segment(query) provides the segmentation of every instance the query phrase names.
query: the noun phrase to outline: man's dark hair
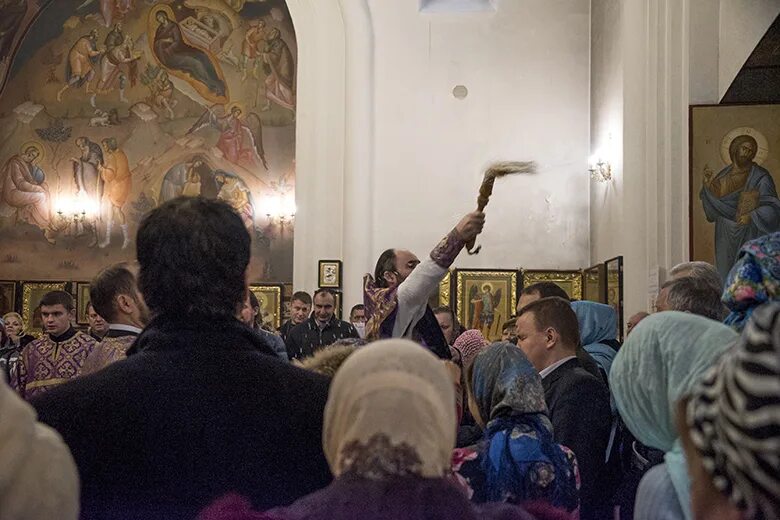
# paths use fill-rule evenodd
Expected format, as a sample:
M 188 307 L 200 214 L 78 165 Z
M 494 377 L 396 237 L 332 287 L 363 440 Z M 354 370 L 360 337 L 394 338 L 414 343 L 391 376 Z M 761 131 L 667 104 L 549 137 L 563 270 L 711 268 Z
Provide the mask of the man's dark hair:
M 516 322 L 516 316 L 512 316 L 509 320 L 505 321 L 502 325 L 501 331 L 503 332 L 510 328 L 514 329 Z
M 365 310 L 365 308 L 364 304 L 357 304 L 353 306 L 350 311 L 350 319 L 352 318 L 355 311 L 361 310 Z
M 307 292 L 303 291 L 297 291 L 292 295 L 291 299 L 291 303 L 296 300 L 310 306 L 312 305 L 312 298 Z
M 540 298 L 546 298 L 555 297 L 570 301 L 570 297 L 568 295 L 560 286 L 552 282 L 540 282 L 524 287 L 520 294 L 527 295 L 539 293 Z
M 115 264 L 104 269 L 93 279 L 90 285 L 90 303 L 93 307 L 96 313 L 110 323 L 115 322 L 118 317 L 116 302 L 116 297 L 121 294 L 124 294 L 131 297 L 135 297 L 136 289 L 136 280 L 134 274 L 129 270 L 125 264 Z
M 569 301 L 558 297 L 543 298 L 531 303 L 520 310 L 517 315 L 518 318 L 523 315 L 533 313 L 533 315 L 537 330 L 552 328 L 557 331 L 563 344 L 573 350 L 576 349 L 580 341 L 578 319 Z
M 49 306 L 62 305 L 68 313 L 74 309 L 74 300 L 72 295 L 65 291 L 53 291 L 46 293 L 40 301 L 39 308 L 43 306 Z
M 726 314 L 726 309 L 721 300 L 721 295 L 709 284 L 691 277 L 680 277 L 664 284 L 663 288 L 668 288 L 666 301 L 669 309 L 698 315 L 722 322 Z
M 331 295 L 334 299 L 334 303 L 336 298 L 336 293 L 332 290 L 328 288 L 320 288 L 315 291 L 314 296 L 315 299 L 318 295 L 323 294 L 327 294 Z
M 389 286 L 388 282 L 384 278 L 384 272 L 396 272 L 396 254 L 394 249 L 386 249 L 380 256 L 376 264 L 374 274 L 374 279 L 377 287 L 381 288 L 385 288 Z
M 249 262 L 251 238 L 240 216 L 225 202 L 197 197 L 178 197 L 155 208 L 142 221 L 137 236 L 137 258 L 140 265 L 139 284 L 143 296 L 152 314 L 177 320 L 214 317 L 233 318 L 246 297 L 245 273 Z
M 438 306 L 440 307 L 436 307 L 433 311 L 434 315 L 442 314 L 446 313 L 450 315 L 453 323 L 453 326 L 456 322 L 456 317 L 454 312 L 452 308 L 448 306 Z

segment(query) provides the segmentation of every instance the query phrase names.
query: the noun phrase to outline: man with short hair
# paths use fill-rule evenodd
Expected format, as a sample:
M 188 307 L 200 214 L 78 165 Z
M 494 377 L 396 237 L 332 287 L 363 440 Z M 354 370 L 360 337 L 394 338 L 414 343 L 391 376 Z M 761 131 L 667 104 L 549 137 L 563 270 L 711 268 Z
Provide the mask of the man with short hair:
M 720 295 L 723 291 L 723 281 L 715 266 L 709 263 L 701 261 L 692 261 L 678 264 L 670 270 L 671 279 L 676 279 L 684 277 L 691 277 L 697 280 L 705 283 L 709 285 Z
M 291 296 L 290 318 L 280 327 L 279 332 L 282 339 L 286 342 L 289 332 L 296 326 L 306 321 L 310 314 L 312 305 L 312 298 L 306 291 L 297 291 Z
M 516 311 L 519 313 L 522 308 L 535 301 L 542 298 L 557 297 L 569 301 L 570 297 L 563 288 L 552 282 L 539 282 L 523 288 L 517 302 Z
M 568 301 L 555 297 L 540 299 L 520 309 L 516 322 L 517 343 L 540 374 L 552 424 L 555 441 L 571 449 L 577 458 L 581 475 L 581 514 L 583 519 L 607 518 L 606 511 L 611 493 L 607 481 L 607 468 L 605 459 L 611 431 L 612 417 L 608 389 L 601 381 L 585 370 L 576 355 L 576 350 L 580 341 L 578 320 Z
M 25 346 L 17 363 L 17 374 L 12 379 L 11 384 L 23 398 L 28 399 L 38 396 L 63 383 L 79 375 L 84 361 L 96 346 L 96 340 L 89 335 L 75 330 L 71 324 L 75 317 L 74 301 L 72 295 L 64 291 L 53 291 L 44 295 L 40 302 L 40 310 L 45 333 L 42 337 Z
M 33 400 L 41 421 L 56 428 L 68 445 L 78 466 L 81 483 L 81 513 L 84 518 L 195 518 L 204 507 L 229 491 L 245 496 L 260 510 L 288 504 L 327 485 L 332 478 L 322 450 L 322 420 L 330 380 L 282 362 L 256 334 L 235 319 L 247 294 L 246 274 L 251 254 L 251 238 L 240 216 L 226 202 L 195 197 L 179 197 L 154 208 L 143 218 L 135 241 L 139 266 L 138 285 L 153 318 L 128 352 L 128 357 L 97 372 L 62 385 Z
M 523 308 L 540 299 L 555 297 L 567 301 L 571 300 L 563 288 L 552 282 L 540 282 L 528 286 L 522 290 L 516 306 L 518 316 Z M 607 383 L 604 379 L 601 371 L 597 362 L 578 343 L 576 354 L 582 364 L 584 369 L 605 384 Z
M 91 301 L 87 303 L 86 315 L 89 326 L 86 332 L 98 342 L 102 341 L 102 340 L 108 332 L 109 328 L 108 322 L 96 311 Z
M 310 357 L 318 350 L 335 342 L 340 339 L 347 338 L 360 338 L 354 326 L 347 322 L 338 319 L 335 315 L 335 294 L 329 289 L 320 288 L 315 292 L 313 300 L 314 309 L 310 318 L 292 329 L 288 335 L 286 343 L 288 356 L 290 360 Z
M 368 273 L 364 278 L 364 302 L 368 319 L 367 326 L 367 338 L 372 339 L 395 337 L 410 338 L 424 345 L 440 358 L 451 359 L 450 350 L 439 325 L 428 303 L 431 294 L 436 290 L 460 251 L 482 231 L 485 220 L 484 212 L 476 211 L 464 216 L 452 231 L 421 261 L 411 251 L 396 249 L 386 249 L 377 260 L 373 276 Z
M 506 341 L 512 343 L 516 343 L 515 327 L 516 321 L 516 316 L 512 316 L 510 319 L 503 323 L 502 328 L 502 333 L 501 340 L 502 342 Z
M 451 307 L 447 306 L 438 306 L 433 312 L 440 327 L 446 341 L 449 346 L 452 346 L 455 340 L 461 334 L 460 326 Z
M 664 283 L 656 301 L 656 307 L 659 312 L 672 310 L 699 315 L 717 321 L 723 321 L 727 312 L 721 300 L 720 293 L 716 292 L 712 286 L 692 277 L 688 276 L 670 280 Z
M 363 339 L 365 336 L 365 327 L 366 323 L 365 306 L 362 304 L 355 304 L 350 311 L 350 322 L 357 331 L 360 338 Z
M 124 264 L 116 264 L 102 270 L 90 284 L 90 300 L 93 307 L 101 316 L 105 316 L 108 323 L 108 331 L 85 361 L 82 371 L 82 375 L 96 372 L 116 361 L 126 358 L 126 353 L 149 320 L 148 310 L 138 289 L 135 274 Z

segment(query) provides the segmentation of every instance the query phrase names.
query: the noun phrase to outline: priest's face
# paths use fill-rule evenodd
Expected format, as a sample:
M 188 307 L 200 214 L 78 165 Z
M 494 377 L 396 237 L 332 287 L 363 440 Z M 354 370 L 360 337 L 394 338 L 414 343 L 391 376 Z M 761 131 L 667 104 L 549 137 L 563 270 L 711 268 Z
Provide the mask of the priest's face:
M 71 327 L 71 321 L 74 317 L 74 311 L 69 311 L 61 304 L 49 306 L 41 306 L 41 316 L 46 333 L 56 336 L 64 334 Z
M 395 273 L 391 273 L 391 275 L 394 279 L 393 285 L 397 285 L 403 282 L 407 278 L 420 262 L 418 258 L 411 252 L 407 250 L 396 250 L 395 269 Z

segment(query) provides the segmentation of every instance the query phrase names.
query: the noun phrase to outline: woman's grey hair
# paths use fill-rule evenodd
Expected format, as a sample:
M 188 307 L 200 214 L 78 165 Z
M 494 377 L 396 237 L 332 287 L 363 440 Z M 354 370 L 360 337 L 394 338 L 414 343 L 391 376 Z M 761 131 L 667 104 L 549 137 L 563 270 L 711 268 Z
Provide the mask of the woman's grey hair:
M 670 274 L 673 279 L 684 277 L 690 277 L 709 285 L 720 295 L 723 290 L 723 280 L 715 267 L 709 263 L 701 261 L 692 261 L 678 264 L 671 269 Z
M 671 281 L 664 284 L 664 288 L 668 288 L 667 299 L 666 299 L 669 310 L 687 312 L 709 318 L 718 321 L 722 321 L 726 314 L 726 309 L 721 301 L 720 294 L 711 285 L 691 276 L 686 276 Z

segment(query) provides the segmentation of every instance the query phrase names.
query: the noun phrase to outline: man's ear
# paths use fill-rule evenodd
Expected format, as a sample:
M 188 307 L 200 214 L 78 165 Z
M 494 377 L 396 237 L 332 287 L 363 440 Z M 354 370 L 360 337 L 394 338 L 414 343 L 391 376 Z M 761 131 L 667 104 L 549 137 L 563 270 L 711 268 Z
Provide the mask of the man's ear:
M 123 294 L 120 294 L 116 296 L 115 302 L 117 309 L 126 314 L 131 314 L 135 300 L 127 295 Z
M 557 330 L 551 326 L 544 330 L 546 347 L 548 350 L 556 346 L 559 340 L 559 335 Z
M 396 279 L 396 274 L 390 271 L 385 271 L 383 274 L 383 278 L 387 283 L 391 285 L 395 283 L 397 278 Z

